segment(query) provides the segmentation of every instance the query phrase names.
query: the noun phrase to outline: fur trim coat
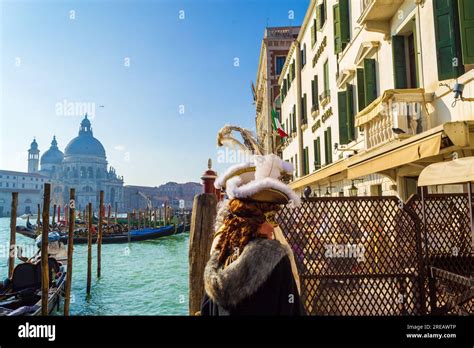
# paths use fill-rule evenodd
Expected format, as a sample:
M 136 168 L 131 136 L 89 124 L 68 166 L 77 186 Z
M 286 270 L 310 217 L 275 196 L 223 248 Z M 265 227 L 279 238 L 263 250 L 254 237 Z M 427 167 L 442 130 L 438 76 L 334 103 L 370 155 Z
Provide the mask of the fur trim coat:
M 238 315 L 302 315 L 303 313 L 297 287 L 292 273 L 290 260 L 291 250 L 286 246 L 275 240 L 261 239 L 254 239 L 247 244 L 239 258 L 225 268 L 220 267 L 217 261 L 218 251 L 214 252 L 207 264 L 204 272 L 205 294 L 201 309 L 201 315 L 207 316 Z

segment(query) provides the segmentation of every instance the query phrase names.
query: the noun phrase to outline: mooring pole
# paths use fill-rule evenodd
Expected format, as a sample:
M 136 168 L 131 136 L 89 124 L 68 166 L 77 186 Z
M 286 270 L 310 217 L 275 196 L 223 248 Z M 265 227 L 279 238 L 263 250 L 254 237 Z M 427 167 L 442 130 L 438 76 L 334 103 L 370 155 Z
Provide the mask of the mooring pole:
M 9 247 L 8 270 L 8 276 L 11 280 L 15 266 L 16 244 L 16 232 L 17 214 L 18 196 L 18 192 L 12 192 L 12 197 L 10 223 L 10 243 Z
M 42 220 L 41 254 L 41 295 L 41 312 L 43 316 L 47 316 L 49 313 L 48 309 L 49 291 L 49 285 L 50 281 L 49 276 L 48 248 L 49 228 L 50 197 L 51 185 L 50 183 L 45 183 L 44 186 L 43 215 L 42 213 L 43 221 Z
M 53 206 L 53 210 L 52 225 L 54 226 L 56 219 L 56 204 L 54 204 Z
M 130 243 L 131 239 L 131 229 L 130 218 L 130 214 L 131 213 L 127 212 L 127 218 L 128 234 L 128 243 Z
M 65 288 L 64 311 L 64 316 L 69 316 L 70 301 L 70 297 L 72 285 L 73 256 L 74 248 L 73 244 L 74 242 L 74 233 L 75 221 L 74 217 L 75 213 L 75 189 L 71 187 L 70 191 L 69 208 L 68 206 L 69 219 L 66 214 L 65 217 L 68 222 L 68 233 L 67 264 L 66 283 Z M 65 213 L 67 208 L 65 206 Z
M 92 265 L 92 203 L 88 203 L 88 240 L 87 273 L 87 286 L 86 291 L 87 295 L 90 295 L 91 287 Z
M 101 274 L 101 258 L 102 238 L 103 228 L 102 224 L 104 208 L 104 191 L 100 191 L 100 195 L 99 216 L 98 230 L 97 247 L 97 277 L 100 278 Z

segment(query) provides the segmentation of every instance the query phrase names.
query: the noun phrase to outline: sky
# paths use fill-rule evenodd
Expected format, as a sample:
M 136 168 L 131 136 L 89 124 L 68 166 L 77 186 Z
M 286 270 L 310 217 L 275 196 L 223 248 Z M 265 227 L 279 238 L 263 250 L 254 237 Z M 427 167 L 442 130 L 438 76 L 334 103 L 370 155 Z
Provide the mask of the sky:
M 220 173 L 230 164 L 218 162 L 217 131 L 226 124 L 233 124 L 255 130 L 255 114 L 250 85 L 256 78 L 261 41 L 266 26 L 301 25 L 310 0 L 119 0 L 45 1 L 0 0 L 0 169 L 27 171 L 27 149 L 35 136 L 42 154 L 49 148 L 53 135 L 57 138 L 59 148 L 63 151 L 69 141 L 77 135 L 84 111 L 88 111 L 95 137 L 105 146 L 108 161 L 124 179 L 126 185 L 156 186 L 169 181 L 183 182 L 199 181 L 209 158 L 213 159 L 215 169 Z

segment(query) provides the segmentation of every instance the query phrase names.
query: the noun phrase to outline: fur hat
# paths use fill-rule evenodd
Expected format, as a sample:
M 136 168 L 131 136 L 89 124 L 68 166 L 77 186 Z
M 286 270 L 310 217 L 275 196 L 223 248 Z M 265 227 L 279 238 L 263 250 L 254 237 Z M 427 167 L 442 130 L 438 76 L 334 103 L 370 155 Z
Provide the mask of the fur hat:
M 230 199 L 235 198 L 239 199 L 280 204 L 289 204 L 297 207 L 300 203 L 300 198 L 291 188 L 280 180 L 281 176 L 293 173 L 293 165 L 284 161 L 273 153 L 269 155 L 256 155 L 248 162 L 239 164 L 232 166 L 226 171 L 216 180 L 215 187 L 219 189 L 224 189 Z

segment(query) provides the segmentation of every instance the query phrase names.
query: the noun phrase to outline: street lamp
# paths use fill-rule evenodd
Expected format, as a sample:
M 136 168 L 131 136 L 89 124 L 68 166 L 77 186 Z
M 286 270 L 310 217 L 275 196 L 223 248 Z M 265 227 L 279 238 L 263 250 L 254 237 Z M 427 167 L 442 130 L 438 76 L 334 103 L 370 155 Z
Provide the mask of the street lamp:
M 310 186 L 306 186 L 304 190 L 304 195 L 306 199 L 310 198 L 312 191 L 311 187 Z
M 361 179 L 354 179 L 356 180 L 352 180 L 352 184 L 350 188 L 349 189 L 349 196 L 352 197 L 357 197 L 358 195 L 358 189 L 355 185 L 354 182 L 357 181 L 364 181 Z

